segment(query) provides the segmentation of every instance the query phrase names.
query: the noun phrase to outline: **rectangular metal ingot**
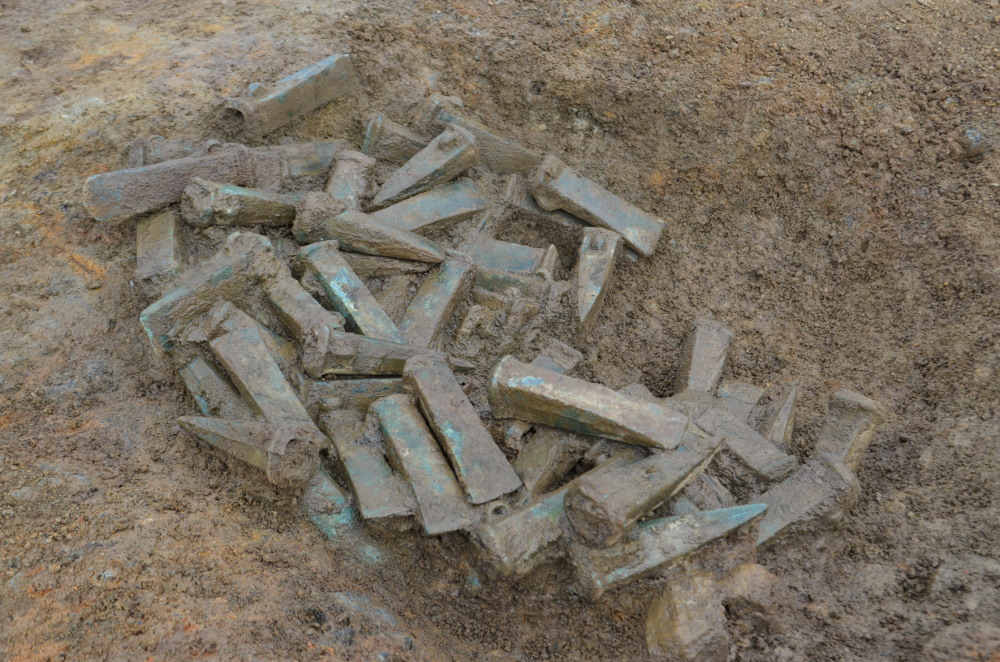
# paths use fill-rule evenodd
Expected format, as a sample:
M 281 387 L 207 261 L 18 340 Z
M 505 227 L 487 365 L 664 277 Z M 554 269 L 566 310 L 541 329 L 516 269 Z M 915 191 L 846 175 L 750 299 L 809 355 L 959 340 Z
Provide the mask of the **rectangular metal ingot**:
M 372 201 L 374 206 L 383 207 L 395 203 L 453 179 L 464 171 L 478 162 L 478 153 L 474 137 L 461 127 L 451 125 L 386 180 Z
M 490 204 L 472 180 L 467 178 L 462 178 L 434 188 L 374 212 L 372 216 L 384 223 L 401 229 L 413 231 L 419 228 L 441 223 L 458 222 L 486 209 Z
M 394 395 L 379 400 L 372 405 L 371 411 L 377 418 L 390 461 L 411 486 L 417 505 L 417 515 L 427 534 L 436 535 L 469 527 L 477 521 L 476 512 L 468 505 L 445 457 L 412 399 L 405 395 Z
M 615 232 L 601 228 L 586 228 L 583 233 L 576 270 L 577 300 L 577 311 L 581 332 L 585 334 L 589 332 L 601 309 L 610 284 L 617 258 L 620 253 L 622 238 Z
M 368 116 L 362 147 L 362 152 L 379 160 L 401 165 L 407 161 L 426 146 L 427 142 L 415 134 L 408 128 L 387 118 L 382 113 Z
M 444 250 L 432 241 L 412 232 L 383 223 L 377 217 L 352 209 L 347 209 L 342 202 L 325 193 L 313 192 L 305 195 L 298 207 L 292 231 L 299 242 L 308 243 L 335 240 L 343 250 L 384 257 L 436 263 L 444 259 Z
M 665 225 L 662 220 L 634 206 L 590 180 L 582 177 L 551 154 L 543 160 L 530 176 L 531 192 L 539 206 L 546 210 L 561 209 L 591 224 L 612 230 L 620 234 L 629 246 L 644 256 L 652 255 Z
M 246 96 L 226 99 L 226 107 L 234 112 L 234 117 L 248 135 L 259 138 L 320 107 L 338 98 L 353 95 L 360 89 L 353 64 L 348 54 L 335 54 L 275 82 L 265 90 L 259 83 L 250 84 Z
M 303 265 L 314 273 L 330 303 L 344 318 L 350 328 L 368 337 L 398 343 L 405 343 L 405 339 L 368 289 L 339 254 L 337 241 L 324 241 L 303 247 L 299 255 Z
M 443 331 L 474 280 L 475 266 L 461 257 L 451 257 L 444 261 L 437 272 L 429 276 L 421 285 L 413 299 L 410 303 L 398 325 L 399 330 L 409 343 L 417 346 L 432 347 L 436 346 Z
M 516 418 L 582 433 L 654 448 L 671 449 L 677 446 L 688 423 L 688 417 L 652 402 L 619 394 L 606 387 L 525 364 L 508 355 L 498 363 L 492 375 L 489 388 L 489 397 L 494 416 L 501 418 Z
M 404 371 L 404 382 L 417 396 L 419 403 L 438 439 L 450 458 L 456 474 L 471 502 L 477 504 L 493 500 L 520 487 L 521 481 L 492 437 L 446 363 L 427 357 L 415 357 L 407 362 Z
M 656 452 L 649 457 L 591 479 L 578 480 L 566 499 L 567 516 L 577 533 L 592 546 L 607 547 L 619 541 L 638 520 L 675 494 L 706 468 L 720 447 L 723 438 L 698 439 L 688 435 L 684 441 L 684 445 L 675 450 Z

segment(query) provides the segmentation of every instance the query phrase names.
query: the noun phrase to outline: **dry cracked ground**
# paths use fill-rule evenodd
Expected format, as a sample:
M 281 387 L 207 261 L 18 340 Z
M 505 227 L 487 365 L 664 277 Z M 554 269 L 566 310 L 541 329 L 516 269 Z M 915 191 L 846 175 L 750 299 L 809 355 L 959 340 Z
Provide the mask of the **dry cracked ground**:
M 136 137 L 219 138 L 220 100 L 255 80 L 268 81 L 335 52 L 351 52 L 368 93 L 361 106 L 403 121 L 428 92 L 459 95 L 473 114 L 537 150 L 551 152 L 670 223 L 653 259 L 624 265 L 586 348 L 585 376 L 616 388 L 638 381 L 664 396 L 676 370 L 680 340 L 693 318 L 712 315 L 737 331 L 726 375 L 764 385 L 797 382 L 802 396 L 797 438 L 799 458 L 807 456 L 831 391 L 845 386 L 875 398 L 892 414 L 861 465 L 862 494 L 835 549 L 819 554 L 805 548 L 760 557 L 791 591 L 788 621 L 768 632 L 739 627 L 732 657 L 739 660 L 1000 660 L 998 397 L 1000 393 L 1000 113 L 1000 8 L 995 0 L 700 2 L 404 2 L 0 0 L 0 658 L 8 660 L 348 659 L 640 660 L 644 593 L 623 608 L 591 607 L 568 592 L 558 567 L 513 584 L 469 585 L 466 569 L 443 565 L 434 548 L 396 539 L 374 559 L 324 539 L 286 494 L 273 491 L 253 471 L 230 467 L 177 429 L 174 420 L 194 406 L 167 364 L 153 355 L 136 321 L 141 305 L 132 285 L 134 225 L 91 221 L 79 205 L 84 177 L 123 166 L 122 148 Z M 361 137 L 358 119 L 327 108 L 287 127 L 268 141 Z

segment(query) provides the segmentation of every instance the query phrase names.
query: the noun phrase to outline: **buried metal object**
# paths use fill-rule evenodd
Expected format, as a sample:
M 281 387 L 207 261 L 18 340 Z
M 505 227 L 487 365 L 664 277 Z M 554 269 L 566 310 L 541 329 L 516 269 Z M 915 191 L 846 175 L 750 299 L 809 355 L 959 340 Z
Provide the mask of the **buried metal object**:
M 264 471 L 271 482 L 283 487 L 300 487 L 310 480 L 319 469 L 319 451 L 326 443 L 325 437 L 310 423 L 290 423 L 274 424 L 255 421 L 235 421 L 217 418 L 183 416 L 177 419 L 181 427 L 195 436 L 245 463 Z
M 359 90 L 357 76 L 349 54 L 336 54 L 281 79 L 266 88 L 258 83 L 251 83 L 245 96 L 226 99 L 225 105 L 240 124 L 239 128 L 251 136 L 259 138 L 318 108 L 338 98 L 356 94 Z
M 501 418 L 519 418 L 546 425 L 629 443 L 661 449 L 671 449 L 677 446 L 688 422 L 688 417 L 655 403 L 619 394 L 602 386 L 522 363 L 512 356 L 506 356 L 496 365 L 490 381 L 489 397 L 494 416 Z

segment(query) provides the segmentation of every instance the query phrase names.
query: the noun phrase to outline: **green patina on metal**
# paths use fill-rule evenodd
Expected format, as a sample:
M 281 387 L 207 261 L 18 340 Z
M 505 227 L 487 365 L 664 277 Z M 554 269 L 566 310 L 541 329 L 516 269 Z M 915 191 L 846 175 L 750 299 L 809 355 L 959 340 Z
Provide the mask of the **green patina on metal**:
M 471 179 L 462 178 L 406 199 L 374 212 L 373 216 L 385 224 L 410 231 L 438 224 L 457 222 L 468 218 L 486 209 L 490 204 Z
M 488 396 L 495 417 L 502 418 L 517 418 L 605 438 L 657 448 L 668 449 L 676 447 L 688 423 L 688 417 L 647 400 L 634 398 L 617 393 L 605 387 L 522 363 L 510 355 L 498 362 L 491 377 Z
M 479 267 L 500 271 L 534 276 L 542 272 L 550 273 L 556 257 L 554 245 L 546 249 L 531 247 L 481 236 L 462 249 Z
M 663 221 L 625 201 L 592 181 L 579 175 L 554 156 L 547 156 L 532 173 L 529 180 L 529 185 L 536 202 L 544 209 L 562 209 L 588 223 L 612 230 L 620 234 L 629 246 L 644 256 L 652 255 L 665 225 Z
M 209 345 L 216 357 L 230 375 L 239 390 L 257 412 L 270 422 L 275 423 L 291 420 L 312 421 L 292 387 L 288 383 L 275 360 L 266 347 L 258 328 L 243 328 L 231 331 L 211 341 Z
M 383 207 L 420 193 L 440 184 L 450 181 L 478 162 L 478 154 L 474 136 L 457 125 L 449 125 L 445 130 L 386 180 L 372 202 L 377 207 Z
M 227 99 L 226 107 L 238 112 L 243 121 L 243 128 L 250 135 L 260 138 L 297 118 L 321 107 L 337 98 L 355 94 L 359 89 L 354 68 L 348 55 L 338 53 L 277 81 L 265 92 L 259 84 L 250 85 L 247 96 Z
M 471 286 L 476 268 L 466 260 L 458 258 L 448 258 L 440 267 L 436 273 L 425 280 L 404 313 L 397 328 L 408 342 L 417 346 L 432 347 L 437 344 L 445 327 Z
M 444 455 L 410 397 L 405 395 L 394 395 L 379 400 L 372 405 L 372 412 L 377 417 L 388 455 L 393 465 L 406 479 L 412 489 L 417 505 L 417 514 L 426 533 L 437 534 L 466 528 L 476 521 L 476 514 L 468 505 Z
M 660 519 L 643 523 L 625 540 L 607 549 L 595 549 L 579 543 L 569 545 L 571 560 L 576 569 L 578 586 L 584 594 L 595 600 L 607 590 L 627 584 L 675 563 L 697 551 L 706 545 L 760 519 L 768 508 L 762 504 L 750 504 L 740 506 Z
M 520 487 L 521 481 L 500 450 L 446 363 L 426 357 L 417 357 L 408 361 L 404 370 L 404 382 L 416 394 L 421 408 L 451 461 L 457 476 L 471 502 L 477 504 L 495 499 Z
M 313 271 L 318 278 L 325 293 L 336 310 L 343 315 L 349 326 L 368 337 L 399 343 L 405 343 L 405 339 L 368 289 L 339 254 L 337 241 L 325 241 L 312 244 L 302 249 L 300 254 L 305 265 Z

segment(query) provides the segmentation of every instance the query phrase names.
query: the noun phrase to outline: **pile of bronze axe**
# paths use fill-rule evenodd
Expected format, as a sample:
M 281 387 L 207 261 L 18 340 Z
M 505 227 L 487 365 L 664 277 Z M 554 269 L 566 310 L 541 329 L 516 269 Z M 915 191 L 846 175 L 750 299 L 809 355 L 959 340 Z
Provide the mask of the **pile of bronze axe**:
M 380 115 L 369 116 L 360 151 L 339 140 L 248 148 L 236 143 L 195 144 L 156 137 L 131 144 L 128 169 L 92 176 L 85 186 L 88 209 L 96 219 L 138 218 L 136 288 L 152 302 L 140 317 L 154 350 L 174 362 L 201 414 L 179 419 L 184 430 L 261 471 L 280 488 L 300 490 L 305 510 L 327 535 L 372 521 L 414 517 L 427 536 L 463 531 L 493 575 L 521 575 L 550 559 L 567 558 L 575 569 L 578 592 L 596 601 L 605 591 L 685 565 L 651 606 L 645 629 L 650 653 L 692 660 L 727 659 L 726 609 L 736 604 L 766 612 L 772 599 L 770 573 L 753 563 L 756 547 L 799 536 L 815 536 L 835 526 L 858 496 L 855 469 L 885 414 L 872 400 L 846 390 L 834 394 L 814 451 L 802 465 L 792 451 L 796 389 L 769 393 L 751 384 L 721 381 L 731 331 L 709 319 L 694 323 L 673 396 L 659 399 L 639 384 L 615 391 L 570 375 L 583 356 L 572 344 L 582 342 L 600 312 L 618 260 L 652 256 L 665 224 L 554 158 L 537 154 L 472 119 L 454 97 L 431 96 L 408 127 Z M 243 97 L 227 100 L 228 120 L 253 141 L 324 105 L 353 96 L 359 88 L 349 55 L 335 55 L 266 87 L 254 83 Z M 535 223 L 558 227 L 580 246 L 571 269 L 562 264 L 555 245 L 529 246 L 500 239 Z M 551 330 L 568 307 L 576 324 L 559 338 Z M 698 556 L 722 545 L 728 552 L 699 567 Z M 504 182 L 488 196 L 480 184 L 487 176 Z

